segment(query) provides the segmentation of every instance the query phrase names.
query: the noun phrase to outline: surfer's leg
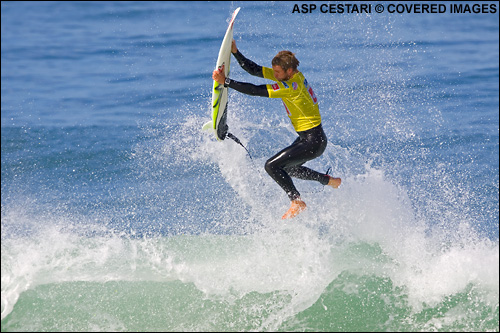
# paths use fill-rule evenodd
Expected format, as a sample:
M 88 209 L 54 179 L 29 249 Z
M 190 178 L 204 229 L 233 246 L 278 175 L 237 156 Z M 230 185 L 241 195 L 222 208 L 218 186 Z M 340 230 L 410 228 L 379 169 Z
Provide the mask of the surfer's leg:
M 323 153 L 327 145 L 327 139 L 321 126 L 317 127 L 307 131 L 299 133 L 301 140 L 304 144 L 305 151 L 304 155 L 310 160 L 319 156 Z M 321 173 L 306 167 L 301 164 L 291 165 L 285 167 L 285 171 L 289 174 L 289 176 L 305 180 L 317 181 L 323 185 L 327 185 L 337 189 L 340 185 L 342 179 L 332 177 L 326 174 Z
M 285 169 L 289 176 L 300 179 L 304 180 L 308 180 L 317 181 L 323 185 L 328 185 L 329 179 L 331 178 L 327 175 L 303 166 L 292 166 L 290 167 L 286 167 Z
M 293 183 L 291 176 L 304 179 L 321 181 L 325 186 L 328 182 L 328 177 L 308 168 L 302 166 L 305 162 L 313 159 L 319 156 L 324 152 L 326 145 L 326 141 L 306 140 L 302 137 L 299 137 L 288 147 L 282 150 L 267 161 L 264 167 L 268 173 L 282 188 L 287 194 L 292 201 L 300 197 L 300 194 Z
M 317 181 L 323 185 L 327 185 L 337 189 L 341 183 L 341 178 L 337 178 L 329 176 L 330 175 L 320 173 L 314 170 L 301 166 L 294 166 L 285 168 L 286 172 L 292 177 L 305 180 L 310 180 Z
M 291 202 L 290 208 L 287 211 L 281 218 L 284 219 L 293 218 L 306 209 L 306 205 L 304 201 L 301 200 L 300 195 L 291 178 L 285 170 L 286 166 L 290 164 L 303 163 L 298 153 L 302 151 L 299 138 L 290 146 L 284 149 L 269 159 L 266 163 L 265 168 L 268 173 L 282 188 L 287 194 Z
M 295 150 L 296 152 L 295 146 L 299 140 L 298 138 L 292 145 L 282 150 L 266 161 L 265 168 L 266 171 L 275 181 L 287 194 L 291 201 L 295 200 L 300 198 L 300 194 L 296 188 L 289 174 L 285 171 L 285 167 L 291 163 L 292 163 L 296 156 Z
M 307 180 L 318 181 L 323 185 L 327 185 L 330 177 L 327 175 L 303 166 L 305 162 L 321 156 L 325 150 L 327 145 L 327 139 L 321 126 L 317 127 L 307 131 L 299 133 L 299 141 L 296 145 L 297 149 L 293 151 L 298 157 L 294 159 L 294 163 L 288 163 L 284 168 L 287 173 L 292 177 Z M 296 162 L 301 161 L 301 164 Z
M 306 204 L 300 199 L 300 194 L 296 188 L 290 176 L 310 180 L 316 180 L 325 185 L 329 185 L 331 177 L 302 166 L 306 162 L 322 155 L 327 146 L 327 140 L 321 127 L 321 126 L 308 131 L 299 133 L 299 137 L 288 147 L 284 149 L 269 159 L 265 164 L 265 168 L 268 173 L 288 195 L 291 201 L 290 209 L 283 215 L 283 219 L 294 217 L 306 208 Z

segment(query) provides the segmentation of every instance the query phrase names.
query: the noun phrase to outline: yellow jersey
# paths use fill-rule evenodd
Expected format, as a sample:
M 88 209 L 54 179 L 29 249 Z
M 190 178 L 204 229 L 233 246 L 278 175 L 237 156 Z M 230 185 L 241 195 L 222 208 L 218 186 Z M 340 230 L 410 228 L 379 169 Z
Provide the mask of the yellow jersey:
M 321 118 L 317 98 L 314 92 L 301 72 L 295 73 L 290 80 L 284 81 L 278 81 L 274 76 L 272 68 L 262 67 L 263 77 L 275 81 L 276 83 L 266 85 L 268 92 L 270 98 L 281 98 L 285 107 L 287 113 L 295 130 L 299 132 L 305 131 L 315 127 L 321 124 Z

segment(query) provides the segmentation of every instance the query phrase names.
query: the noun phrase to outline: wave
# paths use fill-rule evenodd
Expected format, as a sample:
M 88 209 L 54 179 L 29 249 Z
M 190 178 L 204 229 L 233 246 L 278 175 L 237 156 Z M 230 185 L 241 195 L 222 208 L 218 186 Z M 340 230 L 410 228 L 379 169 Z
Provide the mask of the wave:
M 133 186 L 114 181 L 114 188 L 124 185 L 123 194 L 106 197 L 95 193 L 96 198 L 107 199 L 88 206 L 88 211 L 57 203 L 53 198 L 41 205 L 40 198 L 17 200 L 12 192 L 2 203 L 2 330 L 76 330 L 99 331 L 119 330 L 218 331 L 298 331 L 447 330 L 451 331 L 498 330 L 499 243 L 479 234 L 470 220 L 448 207 L 438 208 L 440 201 L 454 196 L 428 198 L 422 193 L 436 188 L 430 185 L 416 192 L 422 201 L 433 205 L 433 215 L 418 215 L 410 181 L 405 187 L 390 178 L 391 172 L 365 160 L 369 153 L 331 143 L 322 157 L 307 164 L 317 170 L 329 167 L 342 174 L 343 186 L 337 190 L 320 188 L 311 182 L 296 181 L 309 208 L 292 221 L 281 221 L 279 213 L 287 208 L 288 200 L 259 168 L 273 149 L 266 130 L 246 119 L 230 124 L 252 147 L 253 159 L 249 159 L 245 150 L 230 141 L 216 142 L 208 135 L 200 134 L 199 127 L 205 120 L 193 115 L 179 126 L 170 123 L 142 129 L 149 136 L 137 143 L 130 153 L 130 162 L 124 170 L 136 170 L 121 176 L 127 179 L 136 177 L 138 183 Z M 293 139 L 285 125 L 275 124 L 272 137 L 284 143 Z M 446 179 L 437 184 L 447 191 L 452 188 Z M 173 191 L 164 193 L 165 181 Z
M 42 215 L 30 214 L 27 207 L 38 206 L 36 201 L 2 205 L 2 330 L 129 331 L 251 331 L 413 331 L 442 330 L 447 331 L 498 330 L 499 288 L 499 243 L 479 236 L 467 222 L 454 220 L 455 225 L 432 224 L 418 218 L 406 188 L 390 181 L 382 170 L 366 164 L 348 149 L 330 144 L 323 161 L 311 161 L 314 169 L 326 162 L 344 174 L 342 188 L 319 190 L 305 181 L 299 184 L 309 209 L 291 221 L 282 222 L 276 212 L 286 209 L 287 199 L 276 196 L 274 184 L 257 170 L 266 157 L 257 155 L 251 161 L 242 148 L 228 141 L 216 143 L 210 138 L 193 133 L 203 121 L 195 117 L 186 120 L 175 136 L 168 135 L 172 128 L 150 130 L 161 133 L 152 140 L 141 143 L 133 150 L 139 181 L 144 181 L 144 187 L 130 195 L 159 213 L 165 215 L 153 189 L 165 181 L 178 182 L 205 169 L 198 179 L 203 184 L 184 193 L 183 201 L 167 202 L 186 210 L 186 214 L 149 220 L 138 211 L 123 211 L 96 206 L 101 211 L 89 216 L 52 209 Z M 123 216 L 137 212 L 134 224 L 170 224 L 169 232 L 140 232 Z M 253 124 L 243 121 L 233 128 L 244 133 L 246 140 L 259 140 L 259 134 L 251 131 Z M 286 140 L 290 134 L 278 128 L 277 135 Z M 172 174 L 165 179 L 163 172 Z M 129 227 L 117 228 L 120 223 Z
M 332 140 L 323 156 L 307 164 L 314 169 L 330 168 L 343 177 L 343 185 L 337 190 L 320 188 L 311 182 L 296 181 L 309 208 L 292 221 L 282 221 L 279 213 L 287 208 L 288 200 L 271 179 L 262 173 L 261 167 L 278 142 L 293 142 L 293 135 L 285 124 L 272 118 L 263 119 L 262 123 L 273 122 L 272 136 L 265 125 L 257 125 L 250 119 L 238 119 L 229 125 L 251 149 L 252 160 L 241 147 L 229 141 L 215 142 L 211 136 L 200 134 L 200 127 L 207 119 L 189 115 L 180 126 L 170 120 L 164 124 L 145 125 L 141 139 L 137 141 L 110 185 L 107 177 L 96 179 L 97 188 L 89 188 L 87 204 L 80 205 L 59 203 L 56 195 L 44 192 L 31 200 L 28 188 L 16 197 L 13 184 L 8 198 L 2 198 L 2 330 L 169 331 L 416 331 L 439 330 L 449 331 L 498 330 L 499 288 L 499 242 L 476 231 L 473 218 L 456 209 L 463 200 L 457 199 L 449 172 L 443 169 L 430 174 L 438 180 L 414 188 L 433 165 L 412 165 L 413 156 L 383 155 L 395 147 L 395 143 L 381 144 L 378 150 L 354 143 L 341 146 Z M 399 151 L 410 150 L 421 145 L 417 139 L 396 142 Z M 95 169 L 92 158 L 82 174 Z M 101 186 L 103 192 L 90 193 Z
M 2 240 L 2 331 L 55 331 L 165 330 L 172 331 L 375 331 L 379 330 L 404 331 L 439 330 L 449 331 L 498 330 L 498 245 L 483 242 L 464 246 L 452 246 L 447 250 L 432 253 L 432 246 L 414 234 L 404 238 L 405 247 L 392 249 L 382 242 L 373 242 L 327 236 L 299 222 L 274 227 L 252 235 L 184 235 L 136 239 L 122 235 L 110 235 L 90 238 L 81 236 L 78 232 L 51 227 L 36 237 Z

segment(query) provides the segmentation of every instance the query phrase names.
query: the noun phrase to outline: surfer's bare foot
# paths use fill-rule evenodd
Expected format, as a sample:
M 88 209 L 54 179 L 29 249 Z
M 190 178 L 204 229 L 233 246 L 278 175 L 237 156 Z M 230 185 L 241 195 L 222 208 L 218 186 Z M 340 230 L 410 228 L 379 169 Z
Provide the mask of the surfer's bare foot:
M 341 178 L 338 178 L 330 177 L 329 181 L 327 185 L 332 187 L 334 188 L 338 188 L 340 186 L 341 182 Z
M 298 214 L 306 209 L 306 205 L 305 202 L 300 199 L 296 199 L 291 202 L 291 205 L 289 209 L 282 217 L 282 219 L 285 219 L 292 218 L 298 215 Z

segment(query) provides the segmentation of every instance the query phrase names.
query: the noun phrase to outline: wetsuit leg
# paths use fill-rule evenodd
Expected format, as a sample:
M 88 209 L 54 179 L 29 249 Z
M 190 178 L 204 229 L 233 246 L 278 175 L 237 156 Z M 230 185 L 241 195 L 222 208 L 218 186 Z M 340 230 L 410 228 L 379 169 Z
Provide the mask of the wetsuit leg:
M 286 167 L 285 170 L 290 176 L 296 178 L 304 180 L 311 180 L 320 182 L 323 185 L 327 185 L 329 181 L 329 177 L 325 177 L 325 173 L 320 173 L 316 171 L 306 167 L 302 166 L 295 166 L 291 167 Z
M 306 162 L 322 155 L 327 146 L 327 139 L 320 124 L 319 126 L 303 132 L 299 132 L 299 137 L 288 147 L 282 150 L 267 161 L 264 167 L 268 173 L 282 188 L 287 194 L 292 201 L 300 197 L 300 194 L 294 185 L 291 176 L 302 179 L 309 180 L 316 180 L 324 185 L 328 183 L 328 176 L 302 166 Z

